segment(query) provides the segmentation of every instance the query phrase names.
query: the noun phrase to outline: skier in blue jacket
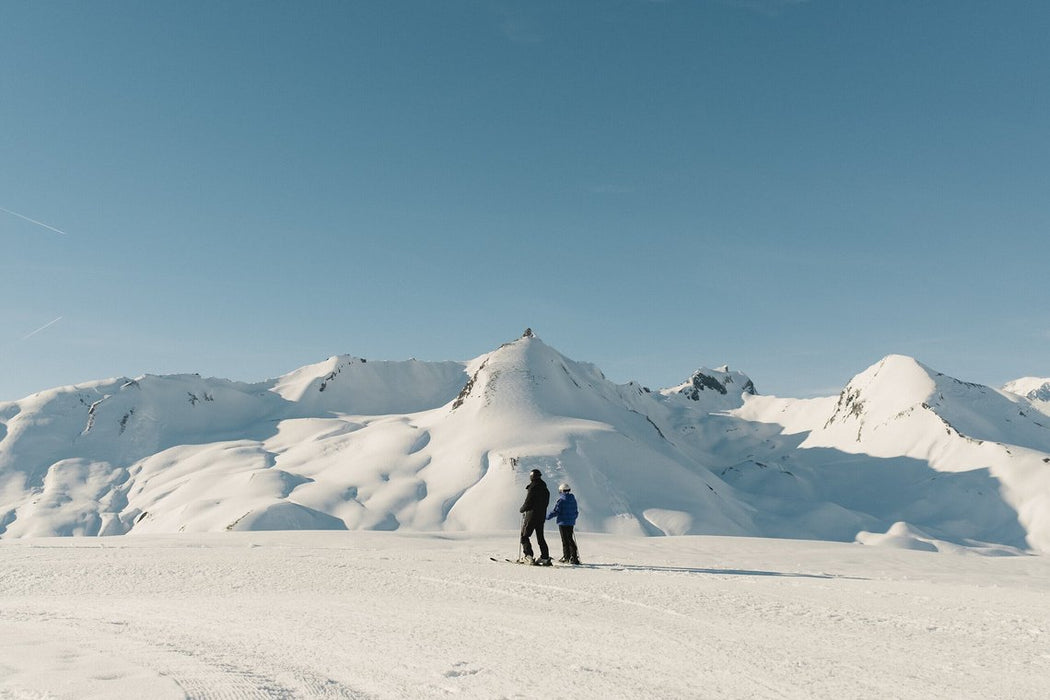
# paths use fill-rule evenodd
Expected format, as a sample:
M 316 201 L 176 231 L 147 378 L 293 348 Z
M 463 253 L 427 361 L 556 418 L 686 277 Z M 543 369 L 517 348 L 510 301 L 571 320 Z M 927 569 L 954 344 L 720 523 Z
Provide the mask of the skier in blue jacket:
M 556 517 L 556 521 L 559 527 L 564 555 L 558 560 L 563 563 L 568 562 L 576 565 L 580 564 L 577 547 L 574 537 L 574 528 L 579 512 L 575 497 L 571 492 L 570 486 L 566 483 L 560 483 L 559 488 L 559 496 L 554 507 L 546 517 L 548 520 Z

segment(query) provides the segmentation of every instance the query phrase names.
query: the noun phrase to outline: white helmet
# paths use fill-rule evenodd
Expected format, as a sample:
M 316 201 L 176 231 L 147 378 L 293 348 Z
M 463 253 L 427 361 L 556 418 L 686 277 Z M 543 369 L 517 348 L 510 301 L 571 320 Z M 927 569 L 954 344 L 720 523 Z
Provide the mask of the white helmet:
M 571 491 L 571 488 L 567 483 L 563 482 L 558 487 L 559 492 L 567 492 Z

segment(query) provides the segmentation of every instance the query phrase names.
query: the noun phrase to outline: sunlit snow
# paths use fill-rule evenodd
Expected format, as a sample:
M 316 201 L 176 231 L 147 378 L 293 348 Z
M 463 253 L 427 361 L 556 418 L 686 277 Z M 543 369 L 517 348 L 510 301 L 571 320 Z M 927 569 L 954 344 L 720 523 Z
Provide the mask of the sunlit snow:
M 815 539 L 890 545 L 901 542 L 892 527 L 926 533 L 925 547 L 1007 553 L 1050 549 L 1050 420 L 1033 397 L 949 378 L 909 357 L 890 356 L 857 375 L 837 397 L 802 400 L 763 396 L 747 375 L 727 367 L 699 370 L 680 386 L 661 390 L 611 382 L 592 364 L 571 360 L 530 334 L 467 362 L 387 362 L 340 356 L 255 385 L 186 375 L 122 378 L 54 389 L 0 406 L 0 522 L 4 538 L 262 530 L 387 530 L 469 532 L 514 529 L 527 472 L 538 467 L 552 483 L 569 481 L 581 503 L 580 531 L 628 535 L 738 535 Z M 1027 379 L 1012 387 L 1036 392 L 1037 380 Z
M 0 698 L 442 698 L 586 698 L 1041 698 L 1050 693 L 1050 563 L 1046 558 L 965 556 L 838 543 L 701 536 L 645 538 L 580 533 L 583 567 L 530 567 L 489 560 L 516 555 L 516 533 L 396 533 L 362 532 L 215 533 L 92 539 L 25 539 L 0 541 Z M 900 531 L 911 543 L 918 531 Z
M 465 363 L 383 362 L 340 356 L 255 385 L 187 375 L 122 378 L 44 391 L 0 408 L 0 698 L 509 697 L 927 698 L 1046 697 L 1050 691 L 1048 584 L 1050 540 L 1050 421 L 1033 379 L 994 389 L 943 376 L 910 357 L 890 356 L 858 374 L 838 396 L 805 400 L 763 396 L 743 372 L 702 368 L 679 386 L 661 390 L 609 382 L 597 367 L 567 358 L 535 337 L 525 337 Z M 535 467 L 552 484 L 569 481 L 580 503 L 581 567 L 525 567 L 502 561 L 518 557 L 517 525 L 528 472 Z M 558 553 L 557 530 L 547 536 Z

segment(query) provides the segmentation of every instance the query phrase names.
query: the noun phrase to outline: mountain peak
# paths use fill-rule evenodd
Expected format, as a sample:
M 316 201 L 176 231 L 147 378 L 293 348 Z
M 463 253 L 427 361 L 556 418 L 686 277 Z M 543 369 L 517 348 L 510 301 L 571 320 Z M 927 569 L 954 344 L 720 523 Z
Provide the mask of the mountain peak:
M 599 370 L 592 365 L 571 360 L 543 342 L 528 329 L 522 336 L 471 362 L 468 367 L 469 379 L 452 406 L 457 409 L 475 398 L 481 398 L 480 406 L 512 409 L 518 411 L 563 414 L 580 400 L 580 392 L 585 387 L 592 388 L 608 382 Z
M 881 421 L 917 405 L 923 404 L 936 390 L 935 372 L 911 357 L 892 353 L 851 379 L 841 393 L 834 412 L 827 422 L 825 427 L 855 419 L 863 422 L 866 418 Z
M 687 381 L 677 386 L 662 390 L 660 393 L 666 396 L 681 396 L 691 401 L 703 403 L 708 410 L 721 410 L 740 407 L 744 396 L 757 394 L 754 384 L 748 376 L 740 372 L 731 370 L 727 364 L 714 370 L 703 367 L 695 371 Z
M 870 392 L 874 390 L 886 390 L 892 392 L 902 400 L 912 404 L 916 399 L 920 401 L 931 393 L 936 386 L 936 377 L 943 376 L 912 357 L 898 354 L 890 354 L 857 375 L 847 385 L 846 390 L 865 388 Z
M 931 449 L 931 438 L 941 432 L 979 446 L 986 441 L 1005 443 L 1044 452 L 1050 442 L 1050 429 L 1038 407 L 1018 396 L 975 383 L 962 381 L 930 369 L 913 358 L 892 354 L 852 379 L 841 393 L 834 411 L 823 428 L 831 434 L 848 435 L 872 448 L 876 435 L 881 435 L 881 449 L 898 449 L 903 444 L 922 444 L 925 451 Z
M 1050 402 L 1050 378 L 1028 377 L 1024 377 L 1007 383 L 1001 388 L 1005 391 L 1022 396 L 1031 400 L 1047 402 Z

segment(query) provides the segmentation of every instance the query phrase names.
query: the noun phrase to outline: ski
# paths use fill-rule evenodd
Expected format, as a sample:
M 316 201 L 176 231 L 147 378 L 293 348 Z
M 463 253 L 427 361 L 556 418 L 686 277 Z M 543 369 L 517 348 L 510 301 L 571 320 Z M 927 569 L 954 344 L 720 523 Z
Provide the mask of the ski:
M 553 564 L 537 564 L 532 561 L 526 561 L 512 560 L 508 558 L 500 559 L 495 558 L 490 556 L 490 560 L 494 562 L 505 562 L 515 564 L 533 566 L 537 566 L 546 567 L 553 566 Z

